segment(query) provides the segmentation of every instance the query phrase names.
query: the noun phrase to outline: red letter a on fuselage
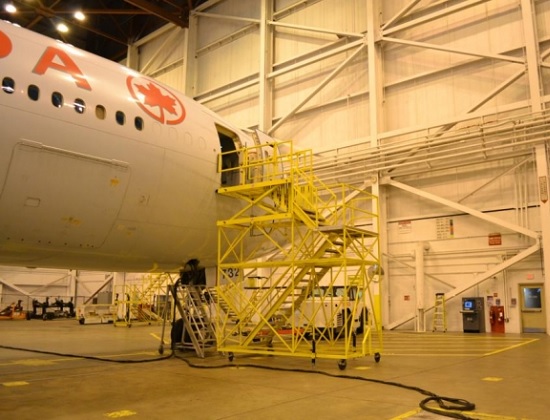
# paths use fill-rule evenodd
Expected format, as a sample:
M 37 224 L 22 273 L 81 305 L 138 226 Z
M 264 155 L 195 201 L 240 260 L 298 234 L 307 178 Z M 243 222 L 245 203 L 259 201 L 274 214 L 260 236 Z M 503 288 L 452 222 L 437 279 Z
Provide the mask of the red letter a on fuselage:
M 52 47 L 48 47 L 38 62 L 33 70 L 34 73 L 42 75 L 50 68 L 69 74 L 74 80 L 77 86 L 83 89 L 91 90 L 91 86 L 86 79 L 76 64 L 67 53 L 59 49 Z M 58 63 L 53 61 L 58 57 Z

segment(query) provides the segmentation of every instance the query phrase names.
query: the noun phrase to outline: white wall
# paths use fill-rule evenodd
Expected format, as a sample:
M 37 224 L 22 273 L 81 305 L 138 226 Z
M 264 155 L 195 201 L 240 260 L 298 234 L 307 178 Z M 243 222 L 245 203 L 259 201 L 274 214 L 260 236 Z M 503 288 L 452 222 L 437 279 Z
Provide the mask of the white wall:
M 381 232 L 386 270 L 384 321 L 387 325 L 415 312 L 415 259 L 411 254 L 420 240 L 430 245 L 425 257 L 425 302 L 432 306 L 435 292 L 449 292 L 533 245 L 535 240 L 515 231 L 513 227 L 542 232 L 534 151 L 528 145 L 494 150 L 483 137 L 484 127 L 504 118 L 517 123 L 533 111 L 531 82 L 526 72 L 528 57 L 526 23 L 521 0 L 474 2 L 421 2 L 400 17 L 409 0 L 378 1 L 362 0 L 273 1 L 263 0 L 225 0 L 205 5 L 191 19 L 186 81 L 180 88 L 237 125 L 268 130 L 282 118 L 287 118 L 271 132 L 278 138 L 293 140 L 298 146 L 309 148 L 324 159 L 342 158 L 337 167 L 342 168 L 362 154 L 366 169 L 358 171 L 364 179 L 388 178 L 418 189 L 415 195 L 386 183 L 375 185 L 383 203 Z M 498 297 L 509 312 L 507 330 L 520 332 L 519 309 L 511 306 L 512 298 L 518 298 L 518 283 L 541 281 L 544 261 L 539 251 L 448 301 L 449 330 L 461 330 L 460 298 L 465 295 Z M 369 155 L 411 142 L 441 140 L 437 132 L 458 140 L 449 142 L 447 157 L 430 163 L 430 147 L 421 147 L 402 157 L 395 169 L 368 170 Z M 535 1 L 535 29 L 542 62 L 550 59 L 550 0 Z M 440 202 L 425 199 L 428 193 L 502 220 L 507 228 L 467 214 Z M 460 137 L 468 133 L 471 125 L 477 131 L 469 146 L 477 150 L 469 156 L 460 155 Z M 547 101 L 550 90 L 550 66 L 540 66 L 542 102 Z M 444 218 L 453 218 L 453 237 L 444 237 L 436 230 Z M 319 87 L 351 54 L 357 55 L 323 86 Z M 489 234 L 501 233 L 502 245 L 488 245 Z M 497 139 L 524 135 L 509 131 L 495 135 Z M 262 20 L 262 5 L 266 6 L 268 23 Z M 268 34 L 265 44 L 261 37 L 263 26 Z M 263 53 L 267 59 L 266 68 L 261 68 Z M 431 326 L 431 311 L 425 324 Z M 412 328 L 412 321 L 401 327 Z M 375 37 L 369 41 L 368 29 Z M 352 182 L 362 181 L 357 175 Z M 267 113 L 267 122 L 260 123 Z

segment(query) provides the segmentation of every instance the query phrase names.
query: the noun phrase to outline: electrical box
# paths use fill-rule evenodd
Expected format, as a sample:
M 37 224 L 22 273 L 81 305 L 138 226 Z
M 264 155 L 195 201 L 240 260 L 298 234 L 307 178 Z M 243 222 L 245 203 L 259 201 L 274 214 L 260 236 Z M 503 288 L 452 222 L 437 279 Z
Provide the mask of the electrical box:
M 462 310 L 461 310 L 463 321 L 463 331 L 470 333 L 478 333 L 485 332 L 484 299 L 483 297 L 467 297 L 462 299 Z

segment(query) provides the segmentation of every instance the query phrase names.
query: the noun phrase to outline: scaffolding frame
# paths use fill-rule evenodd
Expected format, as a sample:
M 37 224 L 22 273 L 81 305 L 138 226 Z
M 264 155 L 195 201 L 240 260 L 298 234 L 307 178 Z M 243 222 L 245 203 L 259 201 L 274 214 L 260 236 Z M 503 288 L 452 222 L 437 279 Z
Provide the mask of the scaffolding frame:
M 162 323 L 162 313 L 157 306 L 155 310 L 155 299 L 164 294 L 165 286 L 172 283 L 171 276 L 165 272 L 160 274 L 149 274 L 143 277 L 141 284 L 125 284 L 122 292 L 122 296 L 117 295 L 114 303 L 118 309 L 114 313 L 114 325 L 130 327 L 133 325 L 149 325 Z
M 241 200 L 245 205 L 231 217 L 218 222 L 218 273 L 215 293 L 217 345 L 219 351 L 227 352 L 231 360 L 235 353 L 263 354 L 302 357 L 338 359 L 340 368 L 345 368 L 347 359 L 373 354 L 379 362 L 382 344 L 380 312 L 375 306 L 381 299 L 374 299 L 369 287 L 380 272 L 378 229 L 378 199 L 363 188 L 342 184 L 327 186 L 313 175 L 313 156 L 310 150 L 294 151 L 291 141 L 240 149 L 240 184 L 219 189 L 217 193 Z M 373 352 L 372 339 L 376 334 L 379 347 Z M 276 251 L 265 256 L 266 243 Z M 268 154 L 266 147 L 272 148 Z

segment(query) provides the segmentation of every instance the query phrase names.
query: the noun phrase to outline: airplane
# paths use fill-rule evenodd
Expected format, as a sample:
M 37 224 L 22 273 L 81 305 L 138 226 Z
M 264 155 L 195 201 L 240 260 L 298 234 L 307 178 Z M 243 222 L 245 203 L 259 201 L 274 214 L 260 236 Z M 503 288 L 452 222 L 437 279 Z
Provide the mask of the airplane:
M 187 261 L 198 260 L 205 267 L 215 267 L 217 256 L 217 220 L 226 219 L 242 205 L 233 198 L 221 196 L 215 192 L 222 186 L 238 182 L 220 173 L 218 161 L 221 152 L 234 151 L 258 142 L 250 134 L 231 125 L 206 108 L 173 89 L 123 66 L 4 21 L 0 21 L 0 116 L 2 123 L 0 138 L 0 265 L 134 272 L 179 270 Z M 235 155 L 228 153 L 223 164 L 235 165 Z

